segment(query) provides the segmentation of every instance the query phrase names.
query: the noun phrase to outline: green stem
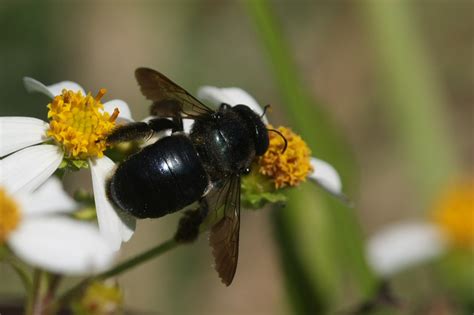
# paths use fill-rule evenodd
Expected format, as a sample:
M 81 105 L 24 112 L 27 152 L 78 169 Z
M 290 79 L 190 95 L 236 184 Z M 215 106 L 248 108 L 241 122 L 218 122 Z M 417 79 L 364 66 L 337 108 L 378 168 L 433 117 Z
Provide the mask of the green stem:
M 111 277 L 115 276 L 136 266 L 159 256 L 165 253 L 181 244 L 177 242 L 173 239 L 170 239 L 162 243 L 141 254 L 123 262 L 115 267 L 94 277 L 94 280 L 104 280 Z
M 49 309 L 50 302 L 51 304 L 54 299 L 54 297 L 62 279 L 62 276 L 61 276 L 57 274 L 48 274 L 47 288 L 45 294 L 44 293 L 43 303 L 44 307 L 46 310 L 45 314 L 53 314 L 55 313 L 50 313 L 48 312 L 50 308 Z
M 121 263 L 109 270 L 94 276 L 85 279 L 64 293 L 52 307 L 52 308 L 57 309 L 70 301 L 74 297 L 81 293 L 83 289 L 87 287 L 87 285 L 94 281 L 98 281 L 105 280 L 111 277 L 116 276 L 138 265 L 142 264 L 167 252 L 175 248 L 181 244 L 173 239 L 170 239 L 144 252 Z
M 271 216 L 273 227 L 273 234 L 279 245 L 279 254 L 282 268 L 286 283 L 288 298 L 293 309 L 293 314 L 321 314 L 328 306 L 327 296 L 322 289 L 322 285 L 315 286 L 313 279 L 308 277 L 303 259 L 294 245 L 298 242 L 298 237 L 287 223 L 285 217 L 278 213 L 287 209 L 272 209 Z M 318 283 L 326 282 L 323 284 L 329 284 L 321 278 Z
M 9 259 L 8 262 L 10 265 L 15 271 L 21 280 L 22 283 L 27 293 L 31 291 L 32 289 L 32 281 L 29 275 L 22 265 L 13 259 Z
M 11 266 L 14 271 L 16 272 L 20 279 L 24 287 L 27 294 L 29 294 L 32 288 L 32 280 L 30 276 L 23 266 L 13 255 L 9 248 L 5 246 L 0 246 L 0 262 L 4 262 Z
M 41 289 L 42 271 L 36 268 L 33 272 L 33 280 L 31 290 L 29 291 L 26 309 L 25 312 L 26 315 L 36 315 L 37 309 L 37 305 L 40 298 Z

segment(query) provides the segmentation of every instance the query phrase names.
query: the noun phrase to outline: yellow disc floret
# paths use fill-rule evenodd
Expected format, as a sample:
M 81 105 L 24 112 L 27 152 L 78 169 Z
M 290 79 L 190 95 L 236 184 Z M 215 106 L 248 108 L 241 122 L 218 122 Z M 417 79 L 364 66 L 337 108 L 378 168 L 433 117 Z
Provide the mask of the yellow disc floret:
M 4 243 L 8 238 L 9 234 L 16 229 L 21 219 L 21 214 L 17 205 L 15 201 L 7 195 L 7 193 L 0 187 L 0 245 Z
M 267 151 L 263 156 L 259 158 L 259 172 L 264 175 L 271 177 L 273 180 L 277 189 L 287 186 L 295 186 L 306 179 L 307 176 L 311 173 L 312 169 L 310 162 L 311 151 L 303 139 L 288 128 L 279 126 L 278 130 L 284 137 L 287 141 L 287 148 L 283 152 L 285 144 L 281 136 L 276 133 L 269 132 L 269 147 Z M 270 125 L 268 128 L 272 128 Z
M 474 247 L 474 179 L 469 180 L 455 185 L 441 196 L 434 213 L 434 220 L 452 241 L 456 245 L 464 247 Z
M 49 129 L 46 136 L 52 137 L 63 149 L 67 158 L 78 159 L 85 159 L 89 157 L 103 157 L 103 152 L 106 148 L 106 138 L 115 126 L 115 121 L 118 115 L 118 109 L 111 115 L 103 111 L 103 105 L 100 100 L 107 91 L 101 88 L 96 97 L 92 97 L 91 94 L 83 95 L 81 91 L 75 92 L 68 90 L 63 90 L 61 95 L 56 96 L 48 106 L 48 117 L 50 121 Z

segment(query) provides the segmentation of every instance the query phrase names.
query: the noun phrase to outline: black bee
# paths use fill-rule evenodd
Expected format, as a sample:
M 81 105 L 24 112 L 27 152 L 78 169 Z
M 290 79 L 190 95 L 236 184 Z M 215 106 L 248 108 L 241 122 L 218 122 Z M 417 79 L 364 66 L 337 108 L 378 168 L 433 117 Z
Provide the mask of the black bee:
M 260 117 L 246 105 L 231 106 L 227 104 L 221 104 L 218 110 L 211 109 L 159 72 L 146 68 L 137 68 L 135 75 L 144 96 L 152 101 L 151 114 L 156 117 L 147 122 L 137 122 L 117 128 L 107 139 L 111 143 L 149 137 L 154 133 L 166 130 L 172 130 L 172 134 L 162 138 L 129 157 L 119 165 L 108 183 L 108 194 L 113 203 L 121 209 L 139 218 L 157 218 L 177 211 L 197 201 L 199 202 L 198 217 L 192 220 L 198 226 L 211 211 L 223 211 L 223 218 L 213 226 L 210 232 L 210 242 L 215 260 L 215 267 L 224 284 L 230 285 L 235 275 L 238 257 L 240 218 L 240 177 L 249 173 L 252 161 L 266 152 L 269 145 L 268 131 Z M 190 119 L 194 120 L 189 136 L 183 132 L 183 119 Z

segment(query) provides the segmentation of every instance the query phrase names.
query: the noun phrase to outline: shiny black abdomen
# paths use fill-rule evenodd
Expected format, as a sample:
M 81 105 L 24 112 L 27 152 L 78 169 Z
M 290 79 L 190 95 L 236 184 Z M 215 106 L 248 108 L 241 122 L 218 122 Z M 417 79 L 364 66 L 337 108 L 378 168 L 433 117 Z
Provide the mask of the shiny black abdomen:
M 119 165 L 109 183 L 109 196 L 117 206 L 138 218 L 156 218 L 177 211 L 198 200 L 204 193 L 209 183 L 208 178 L 196 150 L 188 137 L 178 134 L 174 134 L 168 137 L 164 137 L 153 144 L 144 148 L 139 152 L 131 156 L 125 161 Z

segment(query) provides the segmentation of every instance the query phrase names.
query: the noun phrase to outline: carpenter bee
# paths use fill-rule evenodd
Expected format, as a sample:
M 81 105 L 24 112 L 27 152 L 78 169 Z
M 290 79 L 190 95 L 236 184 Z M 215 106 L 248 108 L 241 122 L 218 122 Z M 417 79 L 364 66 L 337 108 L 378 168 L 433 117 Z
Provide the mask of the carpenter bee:
M 211 109 L 159 72 L 148 68 L 138 68 L 135 73 L 136 78 L 144 96 L 153 102 L 150 111 L 154 118 L 146 122 L 136 122 L 118 128 L 107 138 L 110 143 L 146 138 L 155 133 L 171 129 L 171 135 L 163 137 L 129 157 L 118 166 L 108 183 L 108 196 L 116 206 L 138 218 L 157 218 L 177 211 L 195 202 L 199 203 L 198 211 L 199 215 L 194 221 L 198 226 L 209 213 L 223 210 L 223 216 L 211 229 L 209 238 L 215 260 L 215 267 L 224 284 L 230 285 L 235 275 L 238 257 L 240 218 L 240 177 L 249 173 L 252 161 L 266 152 L 269 145 L 268 131 L 260 116 L 244 104 L 233 106 L 223 104 L 216 110 Z M 183 119 L 193 119 L 191 131 L 186 135 L 183 130 Z

